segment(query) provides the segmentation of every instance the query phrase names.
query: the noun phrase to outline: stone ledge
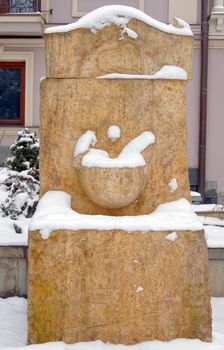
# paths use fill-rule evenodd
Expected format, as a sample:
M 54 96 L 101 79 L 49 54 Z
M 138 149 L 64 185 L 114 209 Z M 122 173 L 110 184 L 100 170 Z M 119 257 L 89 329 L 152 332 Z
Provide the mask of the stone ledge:
M 27 295 L 27 264 L 28 266 L 27 257 L 27 252 L 28 248 L 19 246 L 20 247 L 0 246 L 0 297 L 9 297 L 16 296 L 23 297 Z
M 21 14 L 1 14 L 0 19 L 0 24 L 1 36 L 27 36 L 25 37 L 33 36 L 42 37 L 43 35 L 43 31 L 45 22 L 41 14 L 39 13 L 27 14 L 23 14 L 19 13 Z
M 209 260 L 224 260 L 224 248 L 208 248 L 208 254 Z
M 27 255 L 28 247 L 22 246 L 0 246 L 0 259 L 3 258 L 27 258 Z

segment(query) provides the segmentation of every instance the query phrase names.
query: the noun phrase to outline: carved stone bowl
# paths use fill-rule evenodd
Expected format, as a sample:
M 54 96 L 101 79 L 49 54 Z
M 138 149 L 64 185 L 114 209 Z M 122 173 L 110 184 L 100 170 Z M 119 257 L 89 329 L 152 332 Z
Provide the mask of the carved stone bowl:
M 79 172 L 79 176 L 83 189 L 90 200 L 99 206 L 105 208 L 121 208 L 127 206 L 135 201 L 139 196 L 143 190 L 146 184 L 147 175 L 147 166 L 141 166 L 143 167 L 129 168 L 118 168 L 80 167 Z

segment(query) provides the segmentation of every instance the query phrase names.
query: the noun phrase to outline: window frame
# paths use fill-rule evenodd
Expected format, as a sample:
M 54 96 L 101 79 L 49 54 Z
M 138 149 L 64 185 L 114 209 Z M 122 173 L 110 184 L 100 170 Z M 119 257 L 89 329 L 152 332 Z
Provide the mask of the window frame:
M 26 63 L 24 62 L 14 62 L 0 61 L 0 68 L 13 68 L 17 69 L 19 68 L 21 72 L 21 82 L 20 101 L 20 118 L 17 120 L 11 120 L 7 119 L 1 120 L 0 118 L 0 126 L 24 125 L 25 121 L 25 88 L 26 82 L 25 84 L 26 75 L 25 70 L 26 72 Z
M 0 14 L 4 14 L 8 13 L 8 0 L 2 0 L 4 7 L 2 6 L 0 9 Z
M 31 6 L 25 6 L 24 4 L 24 11 L 17 11 L 16 9 L 20 9 L 19 3 L 17 8 L 15 5 L 17 4 L 14 5 L 10 3 L 12 2 L 9 0 L 2 0 L 3 4 L 4 7 L 1 7 L 0 9 L 0 13 L 3 14 L 9 14 L 7 15 L 14 14 L 12 15 L 19 14 L 25 14 L 29 13 L 30 14 L 35 13 L 39 11 L 40 13 L 41 5 L 41 0 L 33 0 L 32 8 Z M 15 11 L 12 11 L 10 10 L 14 8 L 15 8 Z M 29 11 L 26 10 L 29 9 Z M 28 1 L 29 3 L 29 0 Z

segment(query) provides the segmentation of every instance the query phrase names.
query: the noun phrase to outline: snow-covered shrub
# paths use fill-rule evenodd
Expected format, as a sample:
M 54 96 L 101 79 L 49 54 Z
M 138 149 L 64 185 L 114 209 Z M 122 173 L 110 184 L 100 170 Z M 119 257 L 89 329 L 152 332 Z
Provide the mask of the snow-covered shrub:
M 5 178 L 0 184 L 0 194 L 1 198 L 0 203 L 0 216 L 8 216 L 12 219 L 16 219 L 24 217 L 31 218 L 35 211 L 39 198 L 39 181 L 34 178 L 32 174 L 33 169 L 21 172 L 9 171 L 6 173 Z
M 9 217 L 13 220 L 24 217 L 30 218 L 34 214 L 39 198 L 39 141 L 35 133 L 31 133 L 27 128 L 18 132 L 15 143 L 10 148 L 10 154 L 5 163 L 5 167 L 0 169 L 0 216 Z
M 11 170 L 19 172 L 26 170 L 32 170 L 32 174 L 29 174 L 35 178 L 35 179 L 39 179 L 39 141 L 35 133 L 31 133 L 27 128 L 18 132 L 17 137 L 15 143 L 10 148 L 10 154 L 5 163 L 6 166 Z

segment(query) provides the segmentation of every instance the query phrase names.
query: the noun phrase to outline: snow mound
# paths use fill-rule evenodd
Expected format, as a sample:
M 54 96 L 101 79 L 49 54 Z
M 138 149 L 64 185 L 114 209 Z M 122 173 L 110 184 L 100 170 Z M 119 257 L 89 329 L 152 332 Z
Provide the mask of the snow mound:
M 114 141 L 120 138 L 121 134 L 121 130 L 119 126 L 115 125 L 113 125 L 109 127 L 107 131 L 107 132 L 108 139 L 112 139 L 110 140 Z
M 135 8 L 126 6 L 118 5 L 110 5 L 108 6 L 104 6 L 97 9 L 80 18 L 77 22 L 66 25 L 64 25 L 48 28 L 45 31 L 46 34 L 61 32 L 67 32 L 78 29 L 85 28 L 90 29 L 94 34 L 98 30 L 102 29 L 107 26 L 111 25 L 115 25 L 122 28 L 127 34 L 129 36 L 134 39 L 137 39 L 137 35 L 138 34 L 126 27 L 130 19 L 136 19 L 143 22 L 148 25 L 166 33 L 185 36 L 193 36 L 192 32 L 189 25 L 184 21 L 177 18 L 175 19 L 180 27 L 176 27 L 171 24 L 168 25 L 159 21 L 154 19 L 148 15 L 141 11 Z
M 0 235 L 0 246 L 27 246 L 28 244 L 28 228 L 30 221 L 30 219 L 26 219 L 12 220 L 8 217 L 4 218 L 2 218 L 0 214 L 0 228 L 1 226 Z
M 145 131 L 138 136 L 130 141 L 122 150 L 118 157 L 114 158 L 110 158 L 109 154 L 105 151 L 100 149 L 90 149 L 83 157 L 81 163 L 83 167 L 89 167 L 112 168 L 133 168 L 146 165 L 145 160 L 141 153 L 147 147 L 155 142 L 155 135 L 151 132 Z M 76 145 L 75 150 L 75 155 L 79 154 L 81 150 L 87 151 L 91 144 L 93 144 L 93 135 L 95 136 L 94 132 L 88 131 L 79 138 Z M 89 138 L 84 137 L 87 133 L 91 133 Z
M 54 230 L 119 230 L 123 230 L 129 233 L 138 231 L 144 233 L 151 231 L 202 230 L 203 226 L 196 215 L 193 211 L 190 204 L 186 199 L 182 199 L 160 205 L 153 213 L 147 215 L 131 216 L 119 216 L 119 217 L 100 215 L 91 215 L 79 214 L 71 209 L 71 196 L 65 192 L 59 191 L 48 191 L 42 198 L 39 203 L 35 214 L 30 223 L 30 231 L 40 230 L 43 239 L 47 239 Z
M 88 151 L 92 144 L 93 147 L 97 141 L 97 139 L 94 131 L 88 130 L 82 135 L 81 136 L 78 140 L 76 144 L 75 151 L 74 150 L 74 155 L 75 157 L 80 154 L 85 152 Z

